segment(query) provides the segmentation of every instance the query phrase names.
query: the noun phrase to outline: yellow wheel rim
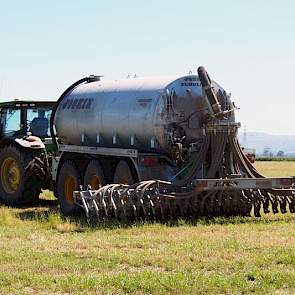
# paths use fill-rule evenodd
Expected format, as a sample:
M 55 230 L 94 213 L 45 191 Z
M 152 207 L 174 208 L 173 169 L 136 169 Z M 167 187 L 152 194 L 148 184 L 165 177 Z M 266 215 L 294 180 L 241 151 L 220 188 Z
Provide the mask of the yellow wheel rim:
M 127 175 L 122 175 L 119 182 L 121 184 L 129 184 L 129 179 Z
M 101 185 L 101 181 L 100 177 L 96 175 L 92 175 L 90 179 L 90 184 L 92 189 L 94 190 L 99 189 L 100 185 Z
M 21 173 L 20 168 L 16 160 L 13 157 L 9 157 L 5 159 L 4 160 L 1 166 L 1 180 L 3 188 L 7 193 L 14 193 L 19 187 L 21 177 Z
M 70 205 L 74 203 L 73 192 L 77 187 L 76 179 L 71 175 L 67 175 L 65 179 L 64 192 L 65 198 L 68 204 L 70 204 Z

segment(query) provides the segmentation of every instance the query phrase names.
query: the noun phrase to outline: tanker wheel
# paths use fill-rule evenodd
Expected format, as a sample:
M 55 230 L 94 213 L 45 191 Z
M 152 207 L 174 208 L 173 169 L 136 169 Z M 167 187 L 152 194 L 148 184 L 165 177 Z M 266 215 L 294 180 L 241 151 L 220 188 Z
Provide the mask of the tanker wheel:
M 44 160 L 46 156 L 43 151 L 29 150 L 25 151 L 21 151 L 16 147 L 12 145 L 8 145 L 3 148 L 0 154 L 0 198 L 5 204 L 15 206 L 29 204 L 37 200 L 41 191 L 41 188 L 44 183 L 45 175 L 45 168 Z
M 103 170 L 99 161 L 97 160 L 92 160 L 88 164 L 84 174 L 84 188 L 87 189 L 87 186 L 90 185 L 91 187 L 91 189 L 96 190 L 100 188 L 100 186 L 104 186 L 106 182 L 105 181 Z
M 115 183 L 122 184 L 132 184 L 134 183 L 134 179 L 132 175 L 132 173 L 128 164 L 125 160 L 122 160 L 117 164 L 116 169 L 114 174 L 114 178 L 113 182 Z
M 60 170 L 57 182 L 57 194 L 61 209 L 62 213 L 66 216 L 74 215 L 78 210 L 78 205 L 74 201 L 73 192 L 79 189 L 79 185 L 81 184 L 81 180 L 79 171 L 77 167 L 73 161 L 65 161 L 62 166 Z

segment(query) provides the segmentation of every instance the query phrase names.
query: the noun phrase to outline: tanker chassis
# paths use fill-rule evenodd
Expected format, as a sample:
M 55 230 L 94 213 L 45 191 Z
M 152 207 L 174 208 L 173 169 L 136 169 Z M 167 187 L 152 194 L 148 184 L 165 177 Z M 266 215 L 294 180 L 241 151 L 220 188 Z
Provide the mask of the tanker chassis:
M 106 217 L 129 218 L 148 218 L 159 219 L 208 215 L 238 215 L 249 216 L 252 212 L 259 217 L 261 208 L 268 214 L 271 205 L 272 212 L 295 212 L 294 178 L 264 178 L 252 165 L 243 152 L 237 140 L 239 124 L 235 121 L 234 106 L 229 96 L 222 87 L 211 79 L 203 67 L 199 67 L 197 75 L 189 75 L 182 77 L 138 78 L 110 81 L 103 81 L 100 76 L 89 76 L 78 81 L 72 85 L 61 95 L 51 116 L 51 134 L 58 151 L 52 158 L 52 176 L 55 193 L 58 198 L 62 212 L 66 215 L 72 215 L 80 208 L 84 209 L 87 215 L 96 215 L 100 218 Z

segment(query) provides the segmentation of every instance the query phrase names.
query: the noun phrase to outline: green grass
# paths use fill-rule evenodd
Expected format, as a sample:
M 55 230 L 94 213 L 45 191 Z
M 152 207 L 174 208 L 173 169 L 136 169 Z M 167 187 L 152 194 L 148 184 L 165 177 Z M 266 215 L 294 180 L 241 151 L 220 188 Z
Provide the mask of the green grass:
M 250 218 L 230 218 L 200 219 L 192 223 L 181 220 L 169 224 L 151 223 L 122 224 L 114 222 L 104 222 L 90 227 L 84 218 L 72 219 L 62 218 L 50 193 L 46 192 L 39 207 L 18 209 L 14 208 L 0 207 L 0 294 L 214 294 L 295 294 L 295 217 L 290 214 L 264 216 L 260 219 Z

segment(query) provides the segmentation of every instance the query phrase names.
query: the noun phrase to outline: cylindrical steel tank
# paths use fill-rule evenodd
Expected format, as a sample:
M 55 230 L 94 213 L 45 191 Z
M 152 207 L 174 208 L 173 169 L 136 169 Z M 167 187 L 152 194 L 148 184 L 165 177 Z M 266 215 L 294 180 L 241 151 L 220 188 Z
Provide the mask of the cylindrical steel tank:
M 212 115 L 212 109 L 197 75 L 189 75 L 177 78 L 165 77 L 136 78 L 108 81 L 101 80 L 89 83 L 84 83 L 76 87 L 61 100 L 54 115 L 54 123 L 60 143 L 65 144 L 129 148 L 132 147 L 147 151 L 153 149 L 161 150 L 166 152 L 171 142 L 171 136 L 181 136 L 185 138 L 183 142 L 187 145 L 196 141 L 202 134 L 202 125 L 205 119 Z M 214 90 L 223 110 L 230 110 L 232 106 L 228 95 L 217 83 L 212 82 Z M 234 122 L 234 115 L 231 111 L 227 116 L 226 122 Z

